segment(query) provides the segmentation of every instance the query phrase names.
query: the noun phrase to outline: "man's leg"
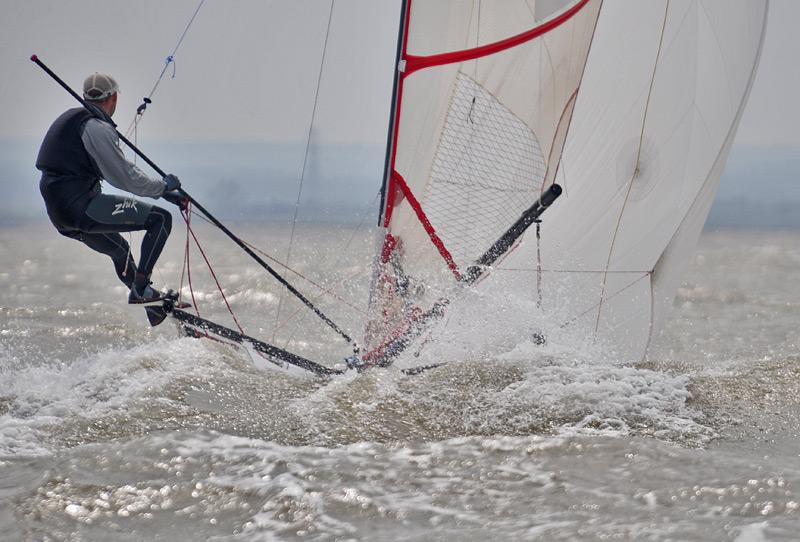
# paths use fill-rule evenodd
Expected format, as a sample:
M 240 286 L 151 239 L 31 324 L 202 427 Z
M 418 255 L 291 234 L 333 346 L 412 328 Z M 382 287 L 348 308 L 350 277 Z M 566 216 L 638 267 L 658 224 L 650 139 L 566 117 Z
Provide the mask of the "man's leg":
M 149 277 L 161 253 L 171 231 L 172 217 L 170 213 L 164 209 L 156 206 L 152 206 L 145 222 L 145 226 L 147 230 L 142 242 L 140 257 L 140 266 L 139 273 Z
M 97 234 L 91 234 L 73 231 L 60 231 L 64 235 L 82 242 L 92 249 L 100 253 L 108 255 L 112 259 L 119 279 L 130 289 L 132 288 L 137 269 L 129 249 L 129 245 L 119 233 Z M 146 306 L 145 308 L 148 320 L 151 326 L 157 326 L 166 319 L 167 313 L 163 308 L 155 306 Z
M 107 255 L 111 258 L 120 281 L 130 289 L 134 281 L 134 278 L 137 271 L 137 267 L 131 254 L 127 241 L 118 233 L 94 233 L 70 232 L 64 234 L 82 242 L 92 249 L 100 253 Z
M 146 230 L 141 247 L 140 261 L 134 282 L 135 291 L 141 293 L 148 287 L 150 275 L 171 231 L 172 218 L 170 213 L 164 209 L 135 199 L 112 195 L 100 194 L 91 200 L 85 212 L 87 219 L 81 230 L 89 234 L 113 233 Z

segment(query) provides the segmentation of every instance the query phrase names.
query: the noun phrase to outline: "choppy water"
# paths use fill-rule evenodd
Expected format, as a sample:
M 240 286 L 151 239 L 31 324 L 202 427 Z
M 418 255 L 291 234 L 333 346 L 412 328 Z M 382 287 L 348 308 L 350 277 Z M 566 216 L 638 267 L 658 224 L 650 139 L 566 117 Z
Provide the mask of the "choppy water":
M 491 358 L 453 364 L 413 379 L 382 370 L 325 382 L 257 370 L 246 356 L 210 342 L 181 338 L 169 323 L 151 331 L 139 309 L 128 307 L 108 262 L 43 226 L 0 231 L 0 540 L 414 540 L 796 540 L 800 519 L 800 375 L 797 330 L 800 301 L 800 234 L 706 233 L 664 336 L 657 341 L 652 361 L 633 367 L 567 348 L 509 345 Z M 355 323 L 362 308 L 369 239 L 334 229 L 303 232 L 294 259 L 300 271 L 327 287 L 345 281 L 336 291 L 354 307 L 318 300 L 335 320 Z M 270 337 L 280 297 L 273 280 L 250 265 L 223 240 L 211 237 L 207 249 L 246 329 L 255 335 Z M 301 312 L 275 339 L 316 359 L 339 359 L 347 348 Z M 205 313 L 222 319 L 226 311 L 208 276 L 197 271 L 193 280 Z M 181 234 L 175 231 L 156 282 L 173 285 L 180 279 Z M 283 301 L 282 321 L 298 307 Z

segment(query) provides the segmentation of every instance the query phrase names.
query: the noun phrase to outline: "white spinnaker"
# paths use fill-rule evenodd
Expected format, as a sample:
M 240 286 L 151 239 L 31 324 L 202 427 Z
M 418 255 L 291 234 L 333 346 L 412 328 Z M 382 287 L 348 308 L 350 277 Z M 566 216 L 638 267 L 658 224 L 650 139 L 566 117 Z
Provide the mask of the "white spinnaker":
M 400 93 L 400 113 L 393 165 L 398 178 L 390 182 L 387 197 L 387 231 L 398 245 L 393 251 L 395 267 L 387 266 L 377 282 L 375 298 L 377 317 L 368 333 L 368 342 L 374 344 L 403 326 L 416 309 L 425 310 L 456 286 L 456 275 L 477 259 L 532 204 L 555 177 L 600 6 L 600 0 L 413 0 L 410 5 L 405 72 Z M 415 69 L 414 58 L 474 49 L 546 26 L 536 37 L 490 55 Z M 405 195 L 398 188 L 404 181 L 408 187 Z M 428 232 L 421 223 L 430 221 Z
M 661 323 L 704 223 L 755 73 L 766 23 L 768 0 L 678 0 L 635 2 L 604 1 L 563 158 L 559 179 L 566 193 L 546 215 L 542 238 L 543 308 L 562 327 L 565 335 L 599 340 L 622 359 L 642 359 L 655 325 Z M 529 235 L 524 246 L 504 261 L 504 287 L 518 293 L 535 289 L 536 245 Z

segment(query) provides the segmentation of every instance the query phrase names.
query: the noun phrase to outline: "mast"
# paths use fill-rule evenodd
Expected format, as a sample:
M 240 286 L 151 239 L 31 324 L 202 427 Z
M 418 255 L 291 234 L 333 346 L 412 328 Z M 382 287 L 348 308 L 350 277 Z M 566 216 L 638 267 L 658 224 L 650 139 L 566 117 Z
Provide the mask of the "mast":
M 401 6 L 394 70 L 393 85 L 389 120 L 387 138 L 383 180 L 381 184 L 378 225 L 382 224 L 387 202 L 387 190 L 391 179 L 393 157 L 396 144 L 396 128 L 399 118 L 398 112 L 402 82 L 401 77 L 401 63 L 405 55 L 408 29 L 407 19 L 409 15 L 411 0 L 401 0 Z

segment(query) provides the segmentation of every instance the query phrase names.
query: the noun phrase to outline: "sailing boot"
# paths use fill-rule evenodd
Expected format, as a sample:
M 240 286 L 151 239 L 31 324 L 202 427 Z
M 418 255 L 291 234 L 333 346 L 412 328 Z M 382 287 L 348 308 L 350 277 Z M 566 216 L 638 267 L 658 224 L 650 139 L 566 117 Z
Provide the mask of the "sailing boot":
M 128 304 L 143 304 L 155 302 L 163 300 L 165 298 L 165 294 L 151 287 L 151 282 L 147 276 L 137 273 L 136 278 L 131 288 L 128 300 Z

